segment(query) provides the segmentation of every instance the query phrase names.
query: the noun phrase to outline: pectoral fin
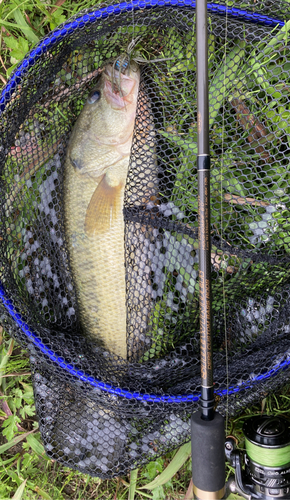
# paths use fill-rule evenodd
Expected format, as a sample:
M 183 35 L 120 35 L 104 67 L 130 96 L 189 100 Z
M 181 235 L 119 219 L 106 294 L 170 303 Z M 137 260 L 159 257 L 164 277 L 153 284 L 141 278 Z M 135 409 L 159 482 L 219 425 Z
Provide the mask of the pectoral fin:
M 85 231 L 89 237 L 96 233 L 101 233 L 108 232 L 114 224 L 122 211 L 121 200 L 121 194 L 123 186 L 123 182 L 115 186 L 110 186 L 107 182 L 106 176 L 105 174 L 93 194 L 87 209 L 85 220 Z

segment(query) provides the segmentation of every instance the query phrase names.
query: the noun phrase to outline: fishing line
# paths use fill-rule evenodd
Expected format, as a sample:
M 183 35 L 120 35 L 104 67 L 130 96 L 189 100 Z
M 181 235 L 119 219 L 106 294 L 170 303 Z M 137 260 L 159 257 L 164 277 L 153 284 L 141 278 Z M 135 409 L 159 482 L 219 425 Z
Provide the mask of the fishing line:
M 132 17 L 133 33 L 133 38 L 131 43 L 135 45 L 135 44 L 137 41 L 137 40 L 135 41 L 135 22 L 134 13 L 133 0 L 131 1 L 132 9 Z M 129 53 L 129 48 L 128 51 Z
M 285 499 L 289 499 L 290 491 L 290 422 L 283 416 L 257 415 L 246 419 L 243 426 L 243 431 L 245 438 L 245 442 L 246 454 L 236 448 L 236 443 L 231 435 L 226 439 L 225 448 L 227 459 L 235 470 L 235 477 L 230 476 L 228 482 L 228 491 L 239 493 L 243 498 L 272 499 L 276 498 Z
M 290 444 L 283 446 L 268 448 L 252 442 L 246 437 L 245 442 L 246 451 L 248 455 L 254 462 L 262 465 L 268 467 L 279 467 L 289 463 L 290 453 Z

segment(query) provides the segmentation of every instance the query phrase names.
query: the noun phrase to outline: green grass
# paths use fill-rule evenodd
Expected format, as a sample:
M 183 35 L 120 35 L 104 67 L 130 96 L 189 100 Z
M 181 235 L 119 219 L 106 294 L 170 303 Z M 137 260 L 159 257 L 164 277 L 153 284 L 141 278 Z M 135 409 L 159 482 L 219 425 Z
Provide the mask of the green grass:
M 28 51 L 44 36 L 60 24 L 79 11 L 79 10 L 93 6 L 100 2 L 93 0 L 82 0 L 74 2 L 70 0 L 47 1 L 45 0 L 9 0 L 0 3 L 0 45 L 1 63 L 0 78 L 4 84 L 11 72 L 15 67 L 23 58 Z
M 46 457 L 42 446 L 34 404 L 29 361 L 26 353 L 2 330 L 0 341 L 0 425 L 0 500 L 11 499 L 36 500 L 43 499 L 52 500 L 142 499 L 151 498 L 155 500 L 191 498 L 190 492 L 191 464 L 188 445 L 157 460 L 138 470 L 132 472 L 130 476 L 108 481 L 90 477 L 62 466 Z M 290 133 L 289 110 L 285 106 L 283 91 L 276 82 L 284 70 L 286 82 L 289 80 L 289 67 L 280 44 L 276 53 L 277 45 L 283 42 L 283 31 L 279 40 L 263 45 L 264 52 L 251 64 L 255 53 L 248 50 L 246 59 L 242 61 L 245 49 L 242 43 L 229 52 L 224 64 L 222 58 L 216 68 L 215 77 L 210 88 L 211 100 L 211 128 L 215 142 L 213 160 L 213 191 L 217 195 L 212 211 L 218 216 L 221 206 L 224 210 L 223 231 L 231 238 L 230 229 L 233 215 L 218 193 L 221 182 L 226 193 L 236 196 L 243 195 L 243 178 L 236 175 L 235 164 L 236 159 L 234 143 L 227 130 L 223 130 L 218 111 L 225 97 L 228 104 L 237 97 L 231 92 L 230 84 L 221 83 L 221 72 L 245 76 L 243 82 L 251 78 L 252 88 L 245 87 L 248 105 L 262 123 L 267 123 L 269 132 L 263 144 L 269 155 L 275 154 L 276 143 L 270 135 L 275 133 L 277 138 Z M 59 0 L 55 2 L 40 0 L 8 0 L 0 3 L 0 78 L 3 86 L 15 67 L 35 44 L 59 24 L 80 10 L 97 4 L 97 0 L 85 1 Z M 236 436 L 243 447 L 242 424 L 247 417 L 262 413 L 289 416 L 290 389 L 286 386 L 279 395 L 266 395 L 261 404 L 247 409 L 237 417 L 229 420 L 228 433 Z M 170 144 L 182 146 L 175 168 L 180 172 L 186 172 L 185 158 L 196 155 L 196 129 L 188 127 L 185 135 L 184 123 L 177 123 L 174 115 L 171 121 L 165 122 L 163 134 Z M 269 199 L 269 203 L 279 202 L 285 205 L 288 199 L 285 189 L 290 173 L 284 168 L 275 174 L 270 164 L 266 177 L 253 185 L 251 196 L 257 200 L 267 198 L 267 186 L 271 186 L 275 200 Z M 177 72 L 183 71 L 185 76 L 194 69 L 194 60 L 189 61 L 188 55 L 192 49 L 192 37 L 188 37 L 186 48 L 182 51 L 177 47 L 181 40 L 175 39 L 176 60 L 167 62 L 171 96 L 178 98 L 181 90 L 174 85 Z M 180 210 L 194 211 L 198 207 L 192 193 L 192 172 L 187 171 L 184 186 L 184 198 L 178 201 Z M 251 234 L 248 228 L 253 221 L 259 221 L 259 213 L 251 211 L 249 206 L 242 206 L 240 214 L 247 223 L 245 238 Z M 284 209 L 275 213 L 275 218 L 287 228 L 289 222 L 289 205 Z M 224 167 L 218 163 L 218 152 L 221 141 L 221 134 L 224 134 L 226 149 Z M 285 253 L 289 252 L 287 229 L 284 236 L 278 233 L 274 236 Z M 161 301 L 157 306 L 152 321 L 156 323 L 156 333 L 163 322 Z M 257 88 L 266 75 L 268 79 L 263 88 L 264 105 L 259 104 Z M 212 38 L 209 45 L 211 65 L 217 63 L 216 48 Z M 175 196 L 179 180 L 177 175 L 171 198 L 177 203 Z M 171 56 L 173 48 L 165 47 L 163 57 Z M 160 86 L 162 79 L 157 66 L 156 81 Z M 193 98 L 187 95 L 187 101 L 190 106 L 195 106 Z M 232 469 L 227 466 L 227 475 Z M 170 89 L 165 87 L 164 94 Z

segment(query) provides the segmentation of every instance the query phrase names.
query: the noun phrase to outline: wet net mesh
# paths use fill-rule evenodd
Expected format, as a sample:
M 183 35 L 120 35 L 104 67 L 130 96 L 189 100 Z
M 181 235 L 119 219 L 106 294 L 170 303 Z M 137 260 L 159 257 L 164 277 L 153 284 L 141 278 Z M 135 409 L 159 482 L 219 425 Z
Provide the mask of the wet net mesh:
M 124 474 L 190 439 L 189 416 L 197 408 L 200 389 L 198 281 L 198 237 L 196 147 L 197 126 L 195 72 L 195 4 L 178 2 L 136 2 L 86 11 L 55 30 L 30 53 L 13 74 L 1 97 L 1 185 L 0 189 L 1 323 L 30 353 L 36 404 L 42 437 L 47 454 L 52 458 L 93 476 L 108 477 Z M 209 80 L 211 171 L 211 210 L 214 372 L 216 403 L 220 412 L 225 414 L 228 391 L 228 414 L 235 414 L 287 381 L 290 349 L 290 215 L 290 118 L 290 55 L 287 25 L 290 4 L 269 1 L 238 3 L 225 14 L 225 6 L 217 3 L 209 5 Z M 126 291 L 126 317 L 127 359 L 115 355 L 87 336 L 85 322 L 81 321 L 76 279 L 71 264 L 64 224 L 66 178 L 64 174 L 67 145 L 74 125 L 103 68 L 126 52 L 133 39 L 137 42 L 131 50 L 131 59 L 143 58 L 134 131 L 123 208 L 125 226 L 123 244 Z

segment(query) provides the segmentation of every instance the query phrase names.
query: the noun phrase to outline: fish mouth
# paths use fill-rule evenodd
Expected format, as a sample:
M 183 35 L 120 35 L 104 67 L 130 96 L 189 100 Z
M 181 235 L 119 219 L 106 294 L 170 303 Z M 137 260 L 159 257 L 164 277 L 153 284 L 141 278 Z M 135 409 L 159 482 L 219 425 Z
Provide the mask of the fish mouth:
M 135 85 L 135 80 L 123 74 L 119 73 L 113 74 L 115 73 L 112 68 L 105 70 L 105 78 L 104 93 L 107 101 L 113 109 L 121 109 L 125 107 L 132 102 L 133 98 L 132 92 Z

